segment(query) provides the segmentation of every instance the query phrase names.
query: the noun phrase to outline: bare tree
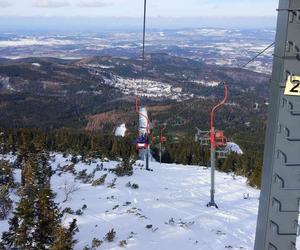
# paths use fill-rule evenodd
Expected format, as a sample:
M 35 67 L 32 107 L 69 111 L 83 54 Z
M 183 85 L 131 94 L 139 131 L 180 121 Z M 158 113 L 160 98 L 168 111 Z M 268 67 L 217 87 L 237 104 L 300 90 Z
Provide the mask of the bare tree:
M 70 196 L 70 195 L 74 193 L 80 189 L 78 185 L 77 186 L 75 182 L 70 183 L 69 184 L 67 180 L 64 180 L 64 184 L 63 189 L 65 196 L 65 200 L 64 198 L 63 203 L 67 202 L 69 200 Z

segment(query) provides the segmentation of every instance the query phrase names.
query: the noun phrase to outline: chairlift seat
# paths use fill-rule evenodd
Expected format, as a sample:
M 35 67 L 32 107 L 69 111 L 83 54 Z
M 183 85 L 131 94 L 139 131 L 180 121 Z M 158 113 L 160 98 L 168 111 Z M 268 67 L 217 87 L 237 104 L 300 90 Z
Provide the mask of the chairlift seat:
M 221 147 L 225 147 L 227 144 L 227 139 L 224 135 L 224 131 L 216 131 L 215 134 L 215 142 L 216 146 Z
M 224 136 L 224 131 L 216 131 L 215 133 L 215 137 L 218 138 L 223 138 Z
M 202 131 L 199 129 L 197 129 L 197 132 L 195 136 L 195 141 L 200 143 L 200 145 L 205 146 L 211 145 L 210 144 L 210 137 L 209 133 L 211 132 L 207 131 Z
M 136 147 L 137 150 L 146 149 L 147 149 L 149 144 L 148 137 L 143 135 L 141 136 L 140 136 L 136 139 L 135 143 Z
M 219 150 L 215 152 L 217 153 L 217 158 L 220 159 L 226 159 L 227 157 L 227 152 L 224 150 Z
M 136 150 L 147 149 L 148 148 L 148 144 L 146 143 L 137 143 L 136 146 Z

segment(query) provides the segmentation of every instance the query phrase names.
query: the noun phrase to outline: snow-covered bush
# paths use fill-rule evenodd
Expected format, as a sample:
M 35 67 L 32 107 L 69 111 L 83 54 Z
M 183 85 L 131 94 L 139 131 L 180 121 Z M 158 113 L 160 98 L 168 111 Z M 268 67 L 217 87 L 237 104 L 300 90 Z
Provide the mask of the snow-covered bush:
M 122 162 L 117 165 L 115 169 L 112 170 L 116 175 L 120 177 L 125 176 L 132 176 L 133 174 L 133 165 L 135 162 L 133 160 L 129 159 L 123 159 Z
M 115 229 L 111 229 L 107 234 L 106 233 L 105 240 L 109 242 L 113 242 L 115 238 L 116 234 L 117 233 L 113 230 Z
M 98 179 L 94 181 L 93 180 L 92 186 L 96 186 L 103 185 L 105 182 L 105 180 L 107 176 L 107 174 L 102 175 L 99 179 Z

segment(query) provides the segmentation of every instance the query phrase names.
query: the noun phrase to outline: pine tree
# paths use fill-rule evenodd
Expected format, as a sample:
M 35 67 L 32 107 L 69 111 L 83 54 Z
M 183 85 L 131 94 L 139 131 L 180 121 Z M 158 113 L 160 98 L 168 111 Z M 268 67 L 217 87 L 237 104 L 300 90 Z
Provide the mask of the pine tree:
M 70 224 L 68 229 L 61 227 L 62 226 L 58 227 L 57 228 L 55 231 L 55 240 L 51 248 L 51 250 L 72 250 L 77 241 L 73 239 L 75 234 L 79 231 L 77 226 L 77 222 L 75 218 Z
M 14 182 L 13 177 L 12 167 L 10 163 L 6 161 L 0 160 L 0 185 L 8 185 L 9 187 L 13 186 Z
M 14 213 L 14 217 L 9 222 L 9 231 L 2 235 L 3 244 L 11 248 L 36 250 L 53 249 L 67 250 L 72 248 L 75 243 L 73 237 L 77 230 L 76 221 L 73 221 L 68 229 L 61 227 L 61 214 L 54 200 L 54 195 L 50 188 L 50 182 L 52 171 L 48 163 L 49 156 L 46 152 L 44 143 L 46 139 L 41 134 L 37 134 L 37 137 L 33 139 L 32 134 L 25 130 L 21 134 L 22 142 L 20 151 L 19 160 L 22 171 L 22 179 L 20 191 L 20 201 Z
M 22 197 L 17 209 L 16 208 L 15 216 L 18 220 L 18 226 L 15 231 L 10 233 L 15 235 L 14 241 L 12 243 L 13 246 L 20 249 L 28 249 L 33 248 L 34 239 L 33 236 L 34 229 L 35 223 L 34 219 L 35 219 L 33 203 L 32 200 L 30 200 L 24 197 Z
M 14 244 L 15 240 L 17 236 L 17 231 L 19 227 L 19 221 L 17 217 L 15 216 L 9 220 L 9 230 L 8 232 L 4 232 L 2 236 L 2 244 L 10 249 Z
M 12 201 L 9 196 L 9 185 L 0 185 L 0 220 L 6 219 L 8 214 L 12 208 Z
M 2 237 L 4 244 L 9 247 L 14 247 L 18 249 L 29 249 L 38 250 L 49 249 L 54 244 L 55 238 L 55 232 L 61 229 L 60 213 L 54 201 L 54 195 L 50 188 L 50 178 L 52 173 L 50 168 L 48 166 L 48 161 L 47 154 L 44 153 L 41 144 L 35 143 L 31 145 L 30 143 L 24 142 L 28 151 L 24 151 L 22 167 L 22 184 L 20 192 L 20 201 L 14 213 L 14 217 L 9 221 L 9 231 L 4 233 Z M 66 231 L 69 238 L 69 242 L 72 241 L 73 234 Z
M 49 187 L 47 187 L 39 191 L 36 204 L 36 222 L 35 227 L 39 230 L 35 230 L 34 235 L 34 241 L 38 249 L 49 249 L 55 239 L 54 232 L 57 227 L 60 226 L 60 216 L 59 211 L 57 205 L 53 200 L 55 196 Z
M 260 188 L 261 184 L 262 167 L 263 165 L 263 157 L 260 155 L 256 155 L 254 165 L 254 169 L 248 180 L 249 185 Z

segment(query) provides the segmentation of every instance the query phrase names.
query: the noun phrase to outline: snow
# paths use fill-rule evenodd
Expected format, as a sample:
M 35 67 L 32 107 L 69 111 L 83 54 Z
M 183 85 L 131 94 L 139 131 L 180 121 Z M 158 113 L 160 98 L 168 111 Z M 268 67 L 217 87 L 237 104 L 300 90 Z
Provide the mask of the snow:
M 41 67 L 41 64 L 39 63 L 32 63 L 33 66 L 37 67 Z
M 104 242 L 102 249 L 119 249 L 118 242 L 122 240 L 127 240 L 129 249 L 212 249 L 216 250 L 231 246 L 235 249 L 253 249 L 254 237 L 259 191 L 247 186 L 245 178 L 239 177 L 234 179 L 231 175 L 220 173 L 216 174 L 217 185 L 216 200 L 221 209 L 206 208 L 206 204 L 209 200 L 209 170 L 201 167 L 151 163 L 154 172 L 149 172 L 135 166 L 135 174 L 131 177 L 122 177 L 117 179 L 115 188 L 111 189 L 106 186 L 116 177 L 112 174 L 108 174 L 105 186 L 93 187 L 89 184 L 83 184 L 74 180 L 74 175 L 67 173 L 60 176 L 55 175 L 52 179 L 52 186 L 58 194 L 56 202 L 61 202 L 64 198 L 61 190 L 66 179 L 70 183 L 74 182 L 80 187 L 79 191 L 73 194 L 70 200 L 63 204 L 63 207 L 70 207 L 75 211 L 86 204 L 87 208 L 82 216 L 68 215 L 64 219 L 67 225 L 73 218 L 77 218 L 80 231 L 76 236 L 78 243 L 75 249 L 81 249 L 95 237 L 101 240 L 110 229 L 114 228 L 117 234 L 117 239 L 112 243 Z M 77 171 L 87 168 L 90 174 L 97 163 L 88 166 L 81 163 L 76 166 Z M 139 184 L 139 189 L 132 189 L 125 186 L 129 182 Z M 118 163 L 114 162 L 104 163 L 104 168 L 112 168 Z M 59 154 L 55 159 L 54 165 L 65 161 Z M 246 200 L 242 197 L 244 193 L 249 193 L 250 199 Z M 152 225 L 152 229 L 147 229 L 146 225 Z M 104 173 L 99 172 L 98 177 Z
M 120 76 L 112 75 L 111 78 L 104 78 L 106 85 L 115 87 L 121 90 L 123 94 L 129 95 L 133 95 L 131 94 L 152 98 L 163 98 L 161 97 L 167 98 L 178 101 L 183 100 L 187 100 L 191 98 L 190 94 L 182 91 L 184 90 L 179 87 L 172 87 L 172 85 L 167 83 L 146 79 L 124 78 Z M 94 72 L 92 68 L 89 68 L 90 72 Z
M 94 180 L 107 173 L 104 186 L 96 186 L 82 183 L 73 173 L 56 171 L 51 180 L 52 191 L 57 192 L 56 201 L 62 209 L 69 207 L 75 211 L 82 208 L 85 203 L 86 207 L 81 216 L 66 214 L 63 218 L 63 223 L 67 226 L 73 218 L 77 219 L 79 230 L 75 237 L 78 241 L 74 249 L 81 250 L 87 245 L 91 246 L 93 238 L 103 240 L 107 232 L 113 228 L 116 232 L 116 239 L 110 243 L 105 240 L 99 249 L 122 249 L 118 243 L 123 240 L 127 241 L 126 249 L 139 250 L 148 250 L 159 249 L 163 250 L 202 249 L 209 250 L 238 249 L 249 250 L 253 249 L 258 207 L 259 190 L 247 186 L 246 178 L 224 173 L 216 172 L 216 201 L 219 206 L 219 210 L 205 207 L 209 200 L 210 178 L 210 169 L 204 167 L 169 164 L 162 164 L 151 162 L 152 172 L 144 169 L 143 162 L 138 161 L 134 167 L 134 174 L 129 177 L 118 177 L 114 188 L 107 187 L 116 176 L 107 170 L 115 167 L 119 162 L 96 159 L 91 159 L 85 163 L 81 161 L 75 165 L 76 172 L 86 169 L 88 174 L 92 173 L 98 167 L 95 173 Z M 62 166 L 72 164 L 70 155 L 66 157 L 57 153 L 51 153 L 51 164 L 54 171 L 58 165 Z M 67 202 L 63 203 L 65 197 L 64 192 L 65 185 L 70 186 L 74 185 L 78 190 L 71 194 Z M 0 221 L 0 233 L 8 228 L 7 221 Z M 139 188 L 135 190 L 125 185 L 129 182 L 138 184 Z M 0 156 L 0 158 L 5 158 L 13 162 L 16 158 L 10 155 L 6 156 Z M 20 170 L 14 172 L 18 180 L 20 179 Z M 243 199 L 249 195 L 249 199 Z
M 68 40 L 62 40 L 51 38 L 34 38 L 29 37 L 25 38 L 12 40 L 4 40 L 0 41 L 0 48 L 11 47 L 31 46 L 47 46 L 66 45 L 70 45 L 74 44 L 72 41 Z
M 233 152 L 239 154 L 243 154 L 243 152 L 239 146 L 240 145 L 235 144 L 237 143 L 232 142 L 228 142 L 226 147 L 225 150 L 227 152 Z
M 189 31 L 190 30 L 179 31 L 176 33 L 180 35 L 191 36 L 197 35 L 200 36 L 205 36 L 210 37 L 208 36 L 224 37 L 228 31 L 229 30 L 223 29 L 206 29 L 202 28 L 204 29 L 196 29 Z
M 64 225 L 68 225 L 73 218 L 77 219 L 80 232 L 76 234 L 77 243 L 75 250 L 81 250 L 86 245 L 90 245 L 93 238 L 103 239 L 108 231 L 113 228 L 116 232 L 116 239 L 113 243 L 104 242 L 100 249 L 121 249 L 118 245 L 121 240 L 126 240 L 128 249 L 144 250 L 161 249 L 208 249 L 219 250 L 231 247 L 231 249 L 253 249 L 254 236 L 255 232 L 259 192 L 260 191 L 247 186 L 245 178 L 217 172 L 216 177 L 216 201 L 219 206 L 219 210 L 212 208 L 207 208 L 206 204 L 209 200 L 209 190 L 210 170 L 203 167 L 168 164 L 151 163 L 152 172 L 146 171 L 141 166 L 143 162 L 137 162 L 134 168 L 134 175 L 130 177 L 118 177 L 115 188 L 106 187 L 117 176 L 105 170 L 113 168 L 119 163 L 114 161 L 104 162 L 96 158 L 89 163 L 79 162 L 75 167 L 77 173 L 82 170 L 87 169 L 87 174 L 92 173 L 95 168 L 103 165 L 103 169 L 95 173 L 95 180 L 107 172 L 108 175 L 104 185 L 94 187 L 90 184 L 85 184 L 75 179 L 75 175 L 65 171 L 60 175 L 58 171 L 52 178 L 51 185 L 53 190 L 57 193 L 56 202 L 60 203 L 61 208 L 69 207 L 75 211 L 82 208 L 85 203 L 87 207 L 81 216 L 66 214 L 63 218 Z M 58 165 L 62 166 L 71 164 L 71 155 L 65 158 L 60 154 L 52 154 L 51 164 L 54 170 Z M 64 203 L 64 185 L 74 185 L 80 189 L 73 193 L 68 201 Z M 125 185 L 129 182 L 139 184 L 139 189 L 133 189 Z M 7 222 L 3 220 L 0 224 L 0 231 L 7 230 Z M 250 199 L 244 199 L 244 194 L 249 194 Z M 147 230 L 146 225 L 153 225 Z
M 122 124 L 116 128 L 115 135 L 116 136 L 124 137 L 127 129 L 126 128 L 126 124 L 122 123 L 124 124 Z
M 196 82 L 194 83 L 198 84 L 209 87 L 216 87 L 220 85 L 220 82 L 216 81 L 198 80 L 200 81 L 197 80 L 193 82 Z

